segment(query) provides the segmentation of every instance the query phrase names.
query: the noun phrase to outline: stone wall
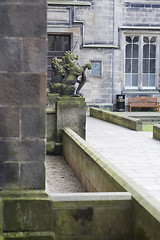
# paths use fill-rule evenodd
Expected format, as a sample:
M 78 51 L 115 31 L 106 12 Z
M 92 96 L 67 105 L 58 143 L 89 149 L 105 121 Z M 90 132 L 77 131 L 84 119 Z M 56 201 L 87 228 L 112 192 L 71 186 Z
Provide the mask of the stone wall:
M 86 190 L 90 191 L 107 192 L 126 191 L 130 193 L 132 197 L 133 215 L 132 219 L 133 223 L 133 240 L 156 240 L 160 238 L 160 234 L 159 230 L 160 226 L 160 209 L 159 202 L 154 199 L 150 197 L 146 191 L 129 178 L 121 171 L 116 167 L 106 158 L 105 158 L 86 142 L 70 129 L 65 129 L 63 132 L 63 150 L 64 156 L 66 160 L 82 183 Z
M 3 238 L 0 231 L 0 240 L 36 240 L 78 240 L 85 239 L 100 240 L 132 239 L 133 234 L 132 215 L 132 201 L 130 193 L 87 193 L 55 194 L 49 198 L 48 198 L 43 194 L 32 191 L 32 193 L 25 193 L 22 197 L 22 194 L 14 192 L 11 194 L 12 199 L 6 198 L 6 196 L 2 196 L 3 208 L 2 206 L 3 214 L 1 219 L 3 223 L 2 232 L 3 230 Z M 0 223 L 0 229 L 1 227 L 1 221 Z
M 160 125 L 158 124 L 157 124 L 153 126 L 153 138 L 156 139 L 160 141 Z
M 18 0 L 6 0 L 0 2 L 0 77 L 0 189 L 44 189 L 45 182 L 44 175 L 45 143 L 45 108 L 46 86 L 46 0 L 36 0 L 32 1 Z
M 115 112 L 113 114 L 113 112 L 100 109 L 94 108 L 90 108 L 90 116 L 95 118 L 99 119 L 116 124 L 120 126 L 125 127 L 132 130 L 137 131 L 142 131 L 142 122 L 141 120 L 126 116 L 123 116 Z

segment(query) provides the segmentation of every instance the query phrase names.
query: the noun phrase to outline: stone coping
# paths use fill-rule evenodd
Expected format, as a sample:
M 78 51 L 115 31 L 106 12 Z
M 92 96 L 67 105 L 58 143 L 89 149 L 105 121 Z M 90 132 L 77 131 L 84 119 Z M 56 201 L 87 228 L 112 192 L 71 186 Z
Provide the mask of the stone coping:
M 138 131 L 142 131 L 142 124 L 141 120 L 133 118 L 134 117 L 124 116 L 123 116 L 118 113 L 105 110 L 95 108 L 91 107 L 90 110 L 90 116 L 93 117 L 106 121 L 112 123 L 119 125 L 123 127 L 128 128 L 132 130 Z
M 73 131 L 68 128 L 66 128 L 62 131 L 69 136 L 81 149 L 82 150 L 94 161 L 109 175 L 117 182 L 121 185 L 123 189 L 131 194 L 132 198 L 134 199 L 145 209 L 159 222 L 160 222 L 160 205 L 158 201 L 149 194 L 146 190 L 136 183 L 130 178 L 127 176 L 119 169 L 113 164 L 109 161 L 92 147 L 90 145 L 87 141 L 84 140 Z
M 52 5 L 68 5 L 83 6 L 91 6 L 92 3 L 88 1 L 89 2 L 75 1 L 72 0 L 68 1 L 64 1 L 66 0 L 62 1 L 52 0 L 47 0 L 47 4 Z
M 112 192 L 108 193 L 104 192 L 98 192 L 94 193 L 56 193 L 49 195 L 49 198 L 53 201 L 88 201 L 108 201 L 127 200 L 131 200 L 131 194 L 127 192 Z

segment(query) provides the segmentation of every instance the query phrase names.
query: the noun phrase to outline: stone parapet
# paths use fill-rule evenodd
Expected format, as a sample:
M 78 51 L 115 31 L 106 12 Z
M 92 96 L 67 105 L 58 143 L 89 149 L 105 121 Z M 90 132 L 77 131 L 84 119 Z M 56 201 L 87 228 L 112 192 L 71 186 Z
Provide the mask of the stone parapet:
M 160 124 L 157 124 L 153 126 L 153 138 L 159 140 L 160 140 Z
M 154 199 L 145 189 L 136 184 L 133 180 L 128 177 L 120 170 L 113 164 L 99 153 L 86 142 L 70 129 L 66 128 L 63 132 L 63 153 L 66 160 L 73 170 L 76 175 L 80 180 L 87 191 L 98 192 L 106 192 L 125 191 L 130 192 L 132 196 L 133 212 L 133 230 L 134 240 L 151 240 L 155 240 L 159 239 L 160 235 L 159 231 L 160 225 L 160 209 L 159 202 Z
M 55 194 L 52 196 L 47 197 L 42 191 L 28 191 L 19 193 L 14 191 L 10 192 L 2 191 L 1 195 L 3 204 L 1 209 L 3 213 L 1 219 L 3 224 L 0 223 L 2 230 L 0 233 L 0 240 L 16 240 L 20 239 L 25 240 L 71 240 L 78 239 L 76 240 L 86 239 L 98 240 L 107 239 L 103 236 L 109 236 L 106 238 L 113 240 L 120 239 L 132 239 L 133 234 L 132 217 L 132 201 L 130 193 L 87 193 Z
M 142 130 L 142 123 L 139 119 L 131 118 L 133 117 L 122 116 L 117 113 L 109 111 L 99 109 L 95 108 L 90 108 L 90 116 L 93 117 L 109 122 L 131 129 L 131 130 L 140 131 Z

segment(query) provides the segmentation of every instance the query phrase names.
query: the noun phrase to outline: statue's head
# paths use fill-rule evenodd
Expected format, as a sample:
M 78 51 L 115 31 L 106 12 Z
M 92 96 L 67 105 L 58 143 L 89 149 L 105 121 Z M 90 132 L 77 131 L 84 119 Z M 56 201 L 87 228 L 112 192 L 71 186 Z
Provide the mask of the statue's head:
M 73 53 L 69 50 L 70 51 L 67 51 L 64 53 L 65 57 L 69 57 L 70 59 L 70 60 L 74 61 L 72 60 L 78 60 L 78 55 L 77 55 Z

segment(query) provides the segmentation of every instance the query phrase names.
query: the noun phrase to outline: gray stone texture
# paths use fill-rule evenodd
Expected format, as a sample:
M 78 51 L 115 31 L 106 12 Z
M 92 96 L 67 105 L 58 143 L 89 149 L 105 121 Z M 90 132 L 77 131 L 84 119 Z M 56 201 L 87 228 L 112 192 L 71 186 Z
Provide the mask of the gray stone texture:
M 0 38 L 0 47 L 1 45 L 0 52 L 0 71 L 17 72 L 21 71 L 22 59 L 22 51 L 21 46 L 22 42 L 21 39 L 9 38 Z M 1 19 L 0 21 L 1 23 Z
M 80 136 L 85 139 L 86 116 L 86 104 L 84 98 L 76 97 L 59 97 L 57 100 L 57 109 L 56 107 L 57 114 L 56 125 L 57 129 L 56 140 L 57 143 L 61 143 L 62 141 L 62 129 L 66 127 L 68 127 L 72 129 L 74 131 Z
M 20 124 L 20 109 L 17 107 L 11 107 L 7 106 L 9 107 L 0 107 L 0 137 L 19 137 L 20 135 L 20 130 L 19 132 Z
M 46 55 L 44 55 L 44 53 L 46 50 L 46 40 L 45 38 L 39 39 L 32 39 L 32 40 L 28 38 L 24 40 L 23 51 L 24 56 L 23 61 L 23 71 L 26 72 L 45 72 L 46 70 Z
M 42 162 L 44 161 L 45 153 L 45 141 L 44 139 L 40 139 L 29 138 L 25 139 L 17 139 L 11 140 L 13 139 L 5 140 L 0 140 L 0 147 L 1 145 L 0 152 L 0 162 Z
M 44 189 L 45 181 L 44 175 L 45 145 L 45 117 L 46 95 L 46 0 L 30 0 L 26 2 L 25 0 L 2 0 L 0 3 L 0 64 L 0 137 L 0 189 Z
M 0 163 L 0 190 L 10 189 L 11 190 L 15 189 L 19 189 L 19 165 L 18 163 L 14 163 L 10 162 L 11 163 Z
M 0 71 L 0 103 L 4 105 L 7 105 L 12 106 L 10 105 L 19 106 L 24 106 L 28 105 L 33 106 L 38 106 L 40 103 L 44 108 L 45 104 L 45 95 L 44 90 L 46 86 L 46 75 L 44 74 L 32 73 L 1 73 Z
M 2 2 L 1 5 L 0 26 L 1 31 L 0 36 L 7 37 L 31 37 L 31 38 L 35 37 L 39 38 L 40 37 L 44 37 L 45 39 L 46 33 L 46 10 L 45 12 L 46 6 L 46 2 L 45 0 L 40 2 L 35 0 L 29 3 L 25 1 L 21 2 L 22 1 L 16 1 L 12 3 L 10 0 Z
M 20 166 L 20 187 L 24 189 L 34 189 L 32 190 L 44 189 L 45 187 L 45 166 L 43 162 L 41 163 L 37 162 L 33 163 L 34 162 L 30 163 L 22 163 Z
M 22 127 L 21 125 L 22 129 L 21 135 L 22 133 L 22 138 L 35 137 L 40 137 L 40 138 L 44 136 L 45 134 L 45 113 L 41 109 L 37 107 L 33 108 L 29 108 L 25 107 L 27 108 L 22 108 L 21 115 Z

